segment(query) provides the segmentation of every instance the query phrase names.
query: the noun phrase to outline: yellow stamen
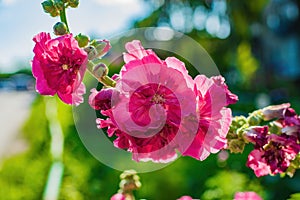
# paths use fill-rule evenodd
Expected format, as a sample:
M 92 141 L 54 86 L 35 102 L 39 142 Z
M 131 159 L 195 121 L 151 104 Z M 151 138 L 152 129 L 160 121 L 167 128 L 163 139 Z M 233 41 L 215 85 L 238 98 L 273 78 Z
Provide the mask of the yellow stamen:
M 152 103 L 153 102 L 157 104 L 166 102 L 165 101 L 165 100 L 161 95 L 155 94 L 152 99 Z
M 64 64 L 62 66 L 63 71 L 64 70 L 68 70 L 68 65 Z

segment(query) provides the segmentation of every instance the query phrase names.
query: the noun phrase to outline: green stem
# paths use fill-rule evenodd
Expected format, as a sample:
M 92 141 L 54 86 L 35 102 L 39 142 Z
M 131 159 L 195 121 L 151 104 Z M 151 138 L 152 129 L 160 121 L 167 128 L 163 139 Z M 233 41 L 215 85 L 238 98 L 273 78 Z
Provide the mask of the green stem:
M 62 23 L 63 21 L 66 25 L 68 34 L 70 32 L 69 29 L 69 28 L 66 15 L 66 9 L 64 4 L 63 7 L 63 8 L 60 12 L 60 19 Z
M 106 86 L 115 87 L 116 86 L 116 82 L 108 76 L 104 76 L 100 78 L 97 80 Z

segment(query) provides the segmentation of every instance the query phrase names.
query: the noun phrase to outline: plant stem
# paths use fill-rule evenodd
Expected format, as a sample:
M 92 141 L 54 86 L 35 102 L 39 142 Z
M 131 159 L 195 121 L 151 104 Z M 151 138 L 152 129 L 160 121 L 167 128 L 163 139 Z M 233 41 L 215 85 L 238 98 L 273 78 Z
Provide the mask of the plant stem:
M 67 28 L 67 32 L 69 33 L 70 31 L 69 30 L 68 21 L 67 23 L 66 10 L 65 5 L 63 5 L 63 8 L 60 12 L 60 18 L 61 22 L 65 23 Z
M 106 86 L 115 87 L 116 86 L 116 82 L 108 76 L 104 76 L 100 78 L 97 80 Z

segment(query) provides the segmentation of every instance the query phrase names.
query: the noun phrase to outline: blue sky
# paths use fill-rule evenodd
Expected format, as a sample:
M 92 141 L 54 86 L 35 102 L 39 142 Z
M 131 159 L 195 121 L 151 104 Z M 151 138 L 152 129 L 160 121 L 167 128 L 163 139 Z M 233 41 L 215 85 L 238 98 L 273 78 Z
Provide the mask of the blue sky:
M 32 40 L 33 36 L 41 31 L 52 32 L 52 27 L 60 18 L 51 18 L 48 14 L 44 13 L 40 3 L 43 1 L 29 0 L 0 0 L 0 25 L 1 29 L 0 34 L 0 73 L 14 71 L 22 67 L 20 63 L 26 64 L 30 61 L 33 55 L 32 50 L 34 44 Z M 150 10 L 149 6 L 142 1 L 144 0 L 81 0 L 79 8 L 73 9 L 71 8 L 67 10 L 68 19 L 71 31 L 75 34 L 79 33 L 88 34 L 96 34 L 102 37 L 110 37 L 129 28 L 133 19 L 144 17 Z

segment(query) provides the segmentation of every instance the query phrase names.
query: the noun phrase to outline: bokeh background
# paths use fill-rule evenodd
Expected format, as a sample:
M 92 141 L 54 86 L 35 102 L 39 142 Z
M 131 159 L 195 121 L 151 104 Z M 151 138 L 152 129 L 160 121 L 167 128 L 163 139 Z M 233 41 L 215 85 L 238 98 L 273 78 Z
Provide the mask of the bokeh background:
M 212 57 L 233 93 L 239 96 L 239 102 L 231 107 L 234 115 L 244 115 L 256 109 L 272 104 L 290 102 L 299 114 L 300 107 L 300 2 L 296 0 L 254 0 L 248 1 L 234 0 L 91 0 L 81 1 L 78 9 L 71 9 L 67 11 L 71 30 L 74 34 L 83 33 L 95 38 L 110 38 L 132 28 L 149 27 L 168 27 L 184 33 L 200 43 Z M 52 32 L 52 27 L 58 19 L 51 18 L 43 12 L 40 1 L 10 0 L 1 0 L 0 5 L 0 123 L 0 199 L 16 200 L 23 199 L 43 199 L 50 167 L 54 160 L 50 152 L 51 140 L 48 117 L 46 112 L 45 99 L 34 92 L 34 80 L 31 75 L 30 62 L 33 55 L 32 50 L 33 46 L 32 37 L 40 31 Z M 266 199 L 288 199 L 291 194 L 300 192 L 300 176 L 298 171 L 293 178 L 276 176 L 256 178 L 252 170 L 248 169 L 245 164 L 252 147 L 248 147 L 243 155 L 235 155 L 225 152 L 211 156 L 202 162 L 186 157 L 182 157 L 164 169 L 140 175 L 143 186 L 136 194 L 137 198 L 154 199 L 175 199 L 185 195 L 203 199 L 233 199 L 234 192 L 254 190 Z M 79 138 L 75 128 L 72 113 L 72 108 L 57 101 L 58 121 L 62 128 L 64 139 L 64 148 L 62 159 L 64 169 L 59 190 L 59 199 L 75 200 L 88 199 L 109 199 L 118 189 L 120 172 L 101 164 L 86 150 Z M 118 67 L 114 66 L 110 73 L 116 72 Z M 187 46 L 183 46 L 187 51 L 191 50 Z M 161 51 L 161 57 L 167 56 Z

